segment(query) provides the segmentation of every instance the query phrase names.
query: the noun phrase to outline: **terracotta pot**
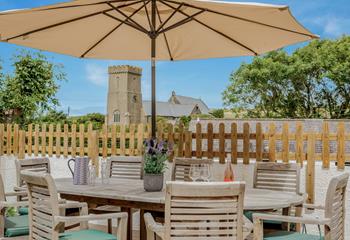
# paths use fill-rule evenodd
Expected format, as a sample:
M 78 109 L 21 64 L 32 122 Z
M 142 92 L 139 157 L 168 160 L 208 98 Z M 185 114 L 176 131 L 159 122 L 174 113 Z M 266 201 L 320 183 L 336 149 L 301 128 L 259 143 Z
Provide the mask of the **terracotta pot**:
M 162 191 L 163 187 L 163 183 L 164 175 L 162 174 L 149 174 L 145 173 L 143 178 L 144 182 L 144 187 L 145 191 L 149 192 L 153 192 Z

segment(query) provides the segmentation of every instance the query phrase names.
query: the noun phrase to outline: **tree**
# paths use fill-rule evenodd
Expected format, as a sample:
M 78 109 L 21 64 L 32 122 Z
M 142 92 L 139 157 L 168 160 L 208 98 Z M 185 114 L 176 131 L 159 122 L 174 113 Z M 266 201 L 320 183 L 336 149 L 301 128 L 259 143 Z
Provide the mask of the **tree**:
M 244 109 L 247 117 L 292 118 L 350 118 L 350 57 L 348 53 L 350 52 L 350 37 L 344 36 L 337 40 L 317 40 L 302 48 L 298 49 L 290 55 L 282 50 L 271 52 L 261 57 L 257 57 L 249 64 L 245 63 L 241 65 L 237 71 L 231 74 L 230 80 L 230 84 L 223 93 L 224 104 L 233 109 Z
M 224 109 L 213 109 L 210 113 L 213 117 L 218 118 L 224 118 Z
M 21 124 L 25 124 L 33 120 L 36 116 L 52 109 L 59 104 L 56 96 L 59 86 L 57 82 L 65 79 L 65 75 L 61 70 L 61 66 L 49 62 L 44 55 L 37 53 L 22 52 L 14 57 L 14 61 L 13 65 L 15 70 L 13 75 L 6 75 L 1 79 L 0 90 L 0 115 L 5 122 L 15 122 Z

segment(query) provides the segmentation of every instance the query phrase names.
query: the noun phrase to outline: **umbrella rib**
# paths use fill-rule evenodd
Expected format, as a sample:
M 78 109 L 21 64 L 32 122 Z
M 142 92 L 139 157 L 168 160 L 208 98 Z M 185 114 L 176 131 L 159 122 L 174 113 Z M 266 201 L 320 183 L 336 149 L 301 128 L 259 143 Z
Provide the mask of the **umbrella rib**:
M 81 55 L 81 58 L 84 58 L 86 55 L 87 54 L 91 51 L 96 47 L 109 36 L 114 32 L 121 26 L 124 24 L 122 23 L 120 23 L 109 32 L 93 45 L 86 51 Z M 126 21 L 129 17 L 130 18 L 133 16 L 143 8 L 143 6 L 141 6 L 125 19 Z
M 249 22 L 255 24 L 280 30 L 289 32 L 306 36 L 313 38 L 316 38 L 316 36 L 312 34 L 304 33 L 297 31 L 288 29 L 281 27 L 276 26 L 268 24 L 253 20 L 224 13 L 213 10 L 207 8 L 206 10 L 211 13 L 212 13 L 228 17 L 243 21 Z M 197 9 L 203 9 L 205 8 L 198 7 L 191 4 L 185 3 L 184 2 L 184 6 L 185 6 Z M 178 4 L 180 3 L 172 0 L 164 0 L 164 1 L 176 4 Z M 283 8 L 282 10 L 286 9 L 287 8 Z
M 209 29 L 231 41 L 240 46 L 251 52 L 255 55 L 257 55 L 259 54 L 252 49 L 240 42 L 227 35 L 212 27 L 211 27 L 208 25 L 193 17 L 192 20 Z M 159 0 L 165 5 L 166 5 L 171 8 L 175 9 L 176 8 L 167 3 L 162 0 Z M 180 10 L 179 11 L 179 12 L 188 17 L 191 16 L 186 13 Z M 204 10 L 206 9 L 201 9 Z
M 166 45 L 170 59 L 170 61 L 173 61 L 173 57 L 171 52 L 169 43 L 166 35 L 164 31 L 163 36 L 165 40 Z M 156 4 L 156 10 L 160 24 L 164 26 L 164 25 L 161 18 L 158 7 L 157 6 Z
M 163 28 L 168 21 L 178 12 L 183 5 L 183 3 L 181 3 L 171 14 L 165 21 L 161 23 L 161 24 L 158 28 L 156 32 L 160 32 L 158 31 Z M 157 9 L 158 16 L 160 16 L 159 12 Z
M 4 41 L 9 41 L 16 38 L 32 34 L 38 32 L 48 29 L 56 27 L 62 25 L 66 24 L 83 19 L 91 17 L 108 12 L 114 10 L 112 9 L 108 9 L 106 10 L 105 10 L 82 16 L 57 23 L 43 27 L 33 30 L 20 34 L 17 35 L 3 40 Z
M 143 0 L 143 4 L 145 9 L 146 14 L 150 29 L 152 30 L 150 31 L 154 31 L 154 28 L 156 28 L 152 25 L 150 17 L 148 12 L 147 5 L 149 2 L 147 4 L 145 0 Z
M 168 27 L 158 32 L 158 34 L 161 33 L 163 33 L 178 27 L 191 21 L 194 20 L 194 17 L 204 12 L 205 12 L 205 10 L 201 10 L 191 15 L 188 15 L 188 17 Z
M 127 25 L 143 33 L 148 34 L 148 31 L 143 29 L 144 28 L 139 28 L 138 26 L 131 23 L 126 20 L 121 19 L 112 15 L 108 13 L 103 13 L 104 15 L 109 17 L 119 22 Z
M 126 15 L 125 13 L 120 10 L 110 3 L 106 3 L 116 11 L 125 17 L 126 17 L 126 21 L 130 21 L 140 28 L 140 29 L 144 29 L 142 30 L 146 31 L 148 30 L 134 20 Z

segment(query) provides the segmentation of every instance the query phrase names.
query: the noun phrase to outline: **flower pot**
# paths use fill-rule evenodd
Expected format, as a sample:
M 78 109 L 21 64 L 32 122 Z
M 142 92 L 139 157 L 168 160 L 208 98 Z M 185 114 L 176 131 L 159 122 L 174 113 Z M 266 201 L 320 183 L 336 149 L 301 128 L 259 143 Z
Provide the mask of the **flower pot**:
M 162 191 L 163 187 L 163 181 L 164 177 L 163 174 L 149 174 L 145 173 L 144 176 L 144 187 L 145 191 L 149 192 L 153 192 Z

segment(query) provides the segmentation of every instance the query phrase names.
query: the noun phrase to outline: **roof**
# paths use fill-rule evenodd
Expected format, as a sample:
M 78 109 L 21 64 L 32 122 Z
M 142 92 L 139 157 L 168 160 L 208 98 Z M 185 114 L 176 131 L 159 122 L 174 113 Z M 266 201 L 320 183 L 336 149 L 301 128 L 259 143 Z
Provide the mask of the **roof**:
M 209 114 L 209 109 L 207 105 L 200 99 L 185 96 L 177 95 L 176 95 L 175 94 L 171 97 L 175 97 L 178 102 L 182 105 L 197 105 L 199 108 L 202 114 Z M 171 99 L 170 97 L 170 99 L 169 102 Z
M 167 117 L 176 117 L 187 116 L 191 115 L 196 105 L 194 104 L 175 104 L 168 102 L 156 102 L 156 105 L 157 115 Z M 143 108 L 146 116 L 150 116 L 151 114 L 151 101 L 143 101 Z

